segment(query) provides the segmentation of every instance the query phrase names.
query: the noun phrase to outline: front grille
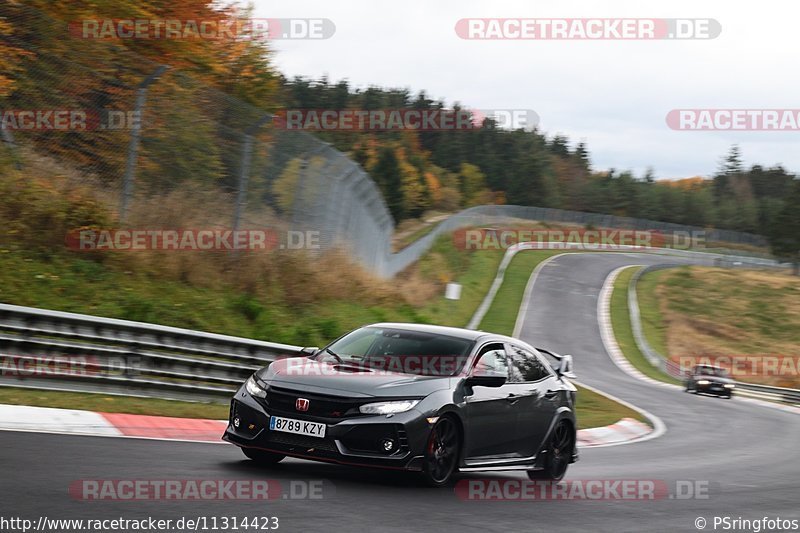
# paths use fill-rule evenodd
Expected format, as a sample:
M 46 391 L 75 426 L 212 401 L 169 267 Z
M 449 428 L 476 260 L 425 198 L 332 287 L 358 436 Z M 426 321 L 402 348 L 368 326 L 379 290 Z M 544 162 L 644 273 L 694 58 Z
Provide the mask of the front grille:
M 332 419 L 336 419 L 359 415 L 358 407 L 367 401 L 358 402 L 351 399 L 315 394 L 310 394 L 300 391 L 270 387 L 267 395 L 266 404 L 271 411 L 279 411 L 285 413 L 300 413 L 296 408 L 296 399 L 301 398 L 309 399 L 309 408 L 302 415 Z
M 264 434 L 268 437 L 269 442 L 286 446 L 300 448 L 304 451 L 311 449 L 328 451 L 333 452 L 337 452 L 338 450 L 333 442 L 326 438 L 323 439 L 275 431 L 269 431 Z

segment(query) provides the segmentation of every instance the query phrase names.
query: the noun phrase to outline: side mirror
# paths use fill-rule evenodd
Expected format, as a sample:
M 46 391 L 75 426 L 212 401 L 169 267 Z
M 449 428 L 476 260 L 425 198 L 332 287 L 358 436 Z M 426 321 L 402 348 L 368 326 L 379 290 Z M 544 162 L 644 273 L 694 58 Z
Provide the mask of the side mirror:
M 319 350 L 319 347 L 302 347 L 300 351 L 301 354 L 307 356 L 312 356 L 316 354 Z
M 559 366 L 557 370 L 557 375 L 573 379 L 577 377 L 573 370 L 573 360 L 572 355 L 562 355 L 561 357 Z
M 474 369 L 472 374 L 467 378 L 466 383 L 468 385 L 475 386 L 496 387 L 500 387 L 506 383 L 508 377 L 507 372 L 485 369 Z

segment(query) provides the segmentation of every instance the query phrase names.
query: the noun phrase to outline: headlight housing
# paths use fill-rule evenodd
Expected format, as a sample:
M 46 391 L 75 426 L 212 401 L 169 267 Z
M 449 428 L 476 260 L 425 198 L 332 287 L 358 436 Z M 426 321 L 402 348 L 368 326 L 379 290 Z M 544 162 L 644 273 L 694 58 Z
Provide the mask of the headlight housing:
M 724 384 L 724 388 L 732 389 L 736 387 L 735 386 L 734 384 Z
M 703 380 L 705 379 L 697 381 L 698 386 L 699 385 L 708 385 L 710 382 L 707 380 Z
M 255 376 L 250 376 L 245 383 L 245 387 L 247 391 L 251 396 L 259 398 L 266 398 L 267 393 L 266 389 L 260 386 L 255 379 Z
M 371 403 L 362 405 L 359 407 L 359 411 L 363 414 L 373 414 L 377 415 L 394 414 L 405 412 L 416 406 L 420 400 L 401 400 L 399 401 L 392 401 Z

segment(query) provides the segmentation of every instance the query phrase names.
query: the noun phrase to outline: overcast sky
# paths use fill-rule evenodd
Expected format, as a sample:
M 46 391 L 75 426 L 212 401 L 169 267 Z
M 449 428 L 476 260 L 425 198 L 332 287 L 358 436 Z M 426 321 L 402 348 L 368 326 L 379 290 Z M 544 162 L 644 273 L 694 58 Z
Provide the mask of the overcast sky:
M 549 135 L 560 133 L 587 142 L 595 169 L 630 169 L 640 175 L 651 165 L 660 179 L 712 174 L 732 143 L 740 144 L 746 164 L 781 165 L 800 173 L 800 132 L 671 131 L 664 119 L 672 108 L 800 108 L 797 23 L 800 6 L 797 2 L 769 0 L 757 2 L 663 0 L 659 2 L 583 0 L 254 0 L 256 17 L 330 18 L 337 27 L 333 37 L 326 40 L 274 40 L 275 60 L 280 70 L 288 76 L 327 77 L 334 81 L 346 78 L 356 88 L 371 85 L 427 91 L 430 97 L 476 109 L 534 109 L 540 117 L 540 129 Z M 722 25 L 722 34 L 714 40 L 604 41 L 481 41 L 459 39 L 454 28 L 458 19 L 475 17 L 540 18 L 616 17 L 633 18 L 713 18 Z

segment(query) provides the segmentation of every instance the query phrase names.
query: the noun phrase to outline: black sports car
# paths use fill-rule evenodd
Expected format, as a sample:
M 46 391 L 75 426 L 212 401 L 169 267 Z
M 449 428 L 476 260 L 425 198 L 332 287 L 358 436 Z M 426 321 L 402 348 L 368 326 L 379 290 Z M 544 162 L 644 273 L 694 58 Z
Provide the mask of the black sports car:
M 695 365 L 692 370 L 687 372 L 687 377 L 685 385 L 686 392 L 699 393 L 706 393 L 731 398 L 735 388 L 735 382 L 728 375 L 726 370 L 722 368 L 710 365 Z
M 446 485 L 455 471 L 502 470 L 526 470 L 531 479 L 561 480 L 569 464 L 577 460 L 575 407 L 576 389 L 569 381 L 573 359 L 533 347 L 517 339 L 473 330 L 425 325 L 385 323 L 362 327 L 341 337 L 323 349 L 307 348 L 308 356 L 281 359 L 256 372 L 234 395 L 224 439 L 242 448 L 245 456 L 264 464 L 276 463 L 287 456 L 346 464 L 418 471 L 431 486 Z

